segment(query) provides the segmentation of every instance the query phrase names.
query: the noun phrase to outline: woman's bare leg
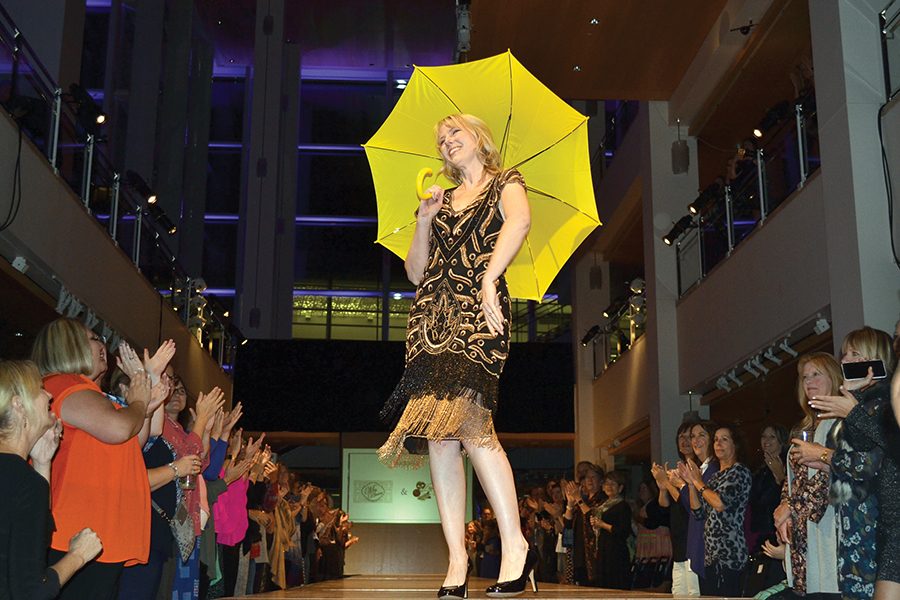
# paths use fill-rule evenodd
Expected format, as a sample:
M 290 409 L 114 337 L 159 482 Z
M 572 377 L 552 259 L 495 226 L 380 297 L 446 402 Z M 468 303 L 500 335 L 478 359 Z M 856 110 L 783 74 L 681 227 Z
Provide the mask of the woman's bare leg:
M 502 560 L 498 581 L 503 582 L 518 579 L 521 575 L 524 567 L 528 546 L 527 542 L 522 534 L 513 473 L 506 454 L 501 448 L 492 448 L 478 447 L 464 442 L 465 448 L 471 460 L 497 520 L 501 539 Z
M 447 575 L 443 583 L 444 587 L 462 585 L 466 577 L 468 561 L 465 545 L 465 512 L 467 495 L 465 473 L 459 441 L 443 441 L 437 442 L 429 441 L 429 461 L 433 486 L 441 519 L 442 528 L 449 551 L 449 565 Z

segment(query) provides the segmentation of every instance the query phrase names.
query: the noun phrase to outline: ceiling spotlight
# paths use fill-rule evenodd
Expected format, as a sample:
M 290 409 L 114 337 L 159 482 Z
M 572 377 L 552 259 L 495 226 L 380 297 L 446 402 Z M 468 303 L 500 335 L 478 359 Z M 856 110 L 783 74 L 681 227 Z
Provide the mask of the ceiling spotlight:
M 574 65 L 573 67 L 573 71 L 576 72 L 581 72 L 582 70 L 582 69 L 580 65 Z
M 736 376 L 735 368 L 726 374 L 727 378 L 733 382 L 737 387 L 741 387 L 743 385 L 743 381 Z
M 646 313 L 642 312 L 638 312 L 630 316 L 630 320 L 637 326 L 643 325 L 646 321 L 647 317 Z
M 784 362 L 775 355 L 775 351 L 774 347 L 769 347 L 764 353 L 764 357 L 776 365 L 780 365 Z
M 686 215 L 674 223 L 672 228 L 662 239 L 666 245 L 671 245 L 686 232 L 691 229 L 697 227 L 693 222 L 692 215 Z
M 644 292 L 645 287 L 645 283 L 644 279 L 640 277 L 637 277 L 631 281 L 629 285 L 629 289 L 635 294 L 640 294 Z
M 601 331 L 600 324 L 595 325 L 588 330 L 582 338 L 580 343 L 584 348 L 600 337 Z
M 779 344 L 778 347 L 783 351 L 795 358 L 798 356 L 798 352 L 789 346 L 788 342 L 788 338 L 784 338 Z
M 590 24 L 595 26 L 598 25 L 599 25 L 599 19 L 595 18 L 593 18 L 590 20 Z
M 629 298 L 629 304 L 631 309 L 635 311 L 641 311 L 645 306 L 645 297 L 641 295 L 634 295 Z
M 821 335 L 830 329 L 830 325 L 825 318 L 818 318 L 815 323 L 814 327 L 814 331 L 817 335 Z

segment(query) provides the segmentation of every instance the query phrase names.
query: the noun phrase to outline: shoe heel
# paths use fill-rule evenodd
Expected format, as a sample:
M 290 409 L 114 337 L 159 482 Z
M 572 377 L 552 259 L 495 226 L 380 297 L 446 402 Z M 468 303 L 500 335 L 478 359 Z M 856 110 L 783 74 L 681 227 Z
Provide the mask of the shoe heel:
M 532 570 L 529 575 L 529 579 L 534 593 L 536 594 L 538 592 L 538 588 L 536 578 L 535 580 L 534 570 Z

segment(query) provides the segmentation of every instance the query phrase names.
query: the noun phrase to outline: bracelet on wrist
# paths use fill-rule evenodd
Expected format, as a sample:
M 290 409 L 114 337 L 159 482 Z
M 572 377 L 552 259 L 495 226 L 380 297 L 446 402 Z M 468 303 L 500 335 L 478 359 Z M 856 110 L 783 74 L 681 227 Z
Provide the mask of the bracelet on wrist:
M 701 486 L 698 490 L 698 493 L 701 497 L 703 494 L 708 488 L 704 485 L 705 486 Z
M 178 479 L 179 475 L 179 474 L 177 466 L 174 461 L 167 464 L 168 468 L 169 467 L 173 470 L 174 474 L 174 478 Z
M 830 459 L 830 455 L 828 451 L 829 450 L 825 450 L 820 457 L 821 461 L 826 464 L 830 464 L 829 457 Z

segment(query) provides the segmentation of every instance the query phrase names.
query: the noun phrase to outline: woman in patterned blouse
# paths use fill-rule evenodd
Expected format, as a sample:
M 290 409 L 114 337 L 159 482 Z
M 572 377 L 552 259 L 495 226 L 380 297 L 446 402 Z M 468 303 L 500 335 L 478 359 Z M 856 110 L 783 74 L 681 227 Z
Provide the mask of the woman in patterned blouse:
M 680 466 L 681 476 L 688 482 L 691 508 L 695 516 L 705 521 L 704 530 L 706 581 L 708 589 L 702 590 L 704 595 L 727 596 L 740 596 L 742 574 L 747 562 L 748 553 L 743 531 L 744 516 L 748 503 L 752 479 L 750 471 L 741 461 L 745 445 L 737 430 L 730 426 L 721 426 L 715 431 L 714 450 L 721 469 L 705 485 L 699 468 L 690 460 Z

